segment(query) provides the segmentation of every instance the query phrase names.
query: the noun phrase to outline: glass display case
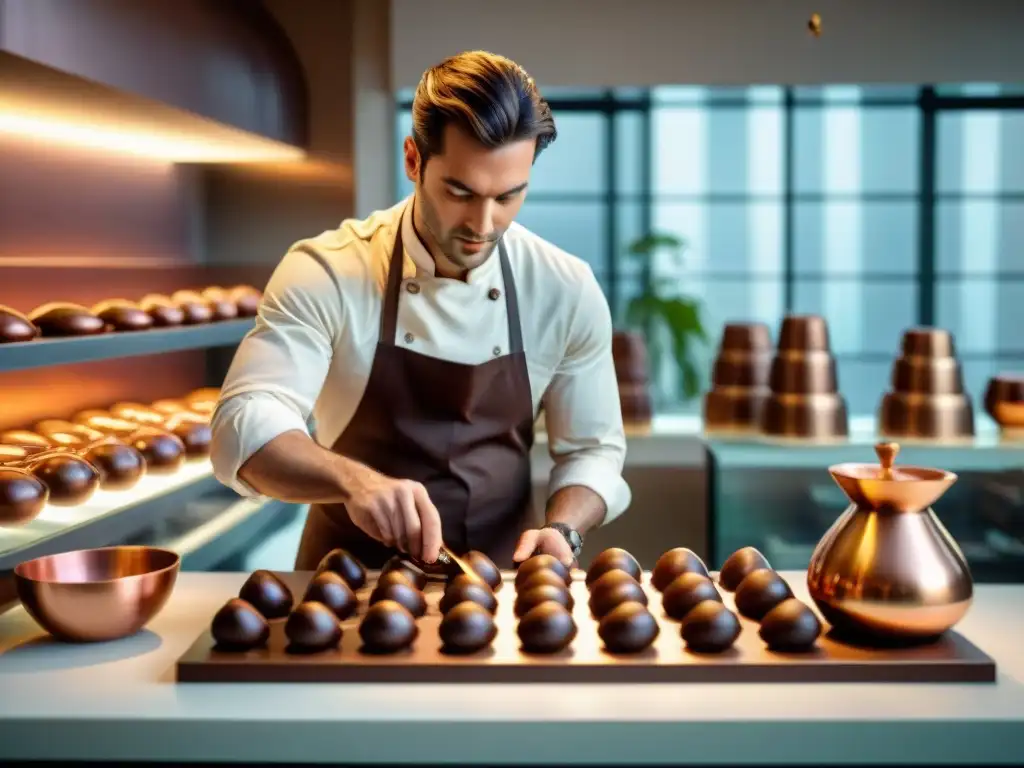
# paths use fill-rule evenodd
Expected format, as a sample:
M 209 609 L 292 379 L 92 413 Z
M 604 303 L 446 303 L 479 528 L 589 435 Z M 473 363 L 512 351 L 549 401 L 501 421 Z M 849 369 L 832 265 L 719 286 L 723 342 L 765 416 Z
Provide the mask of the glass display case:
M 816 543 L 849 502 L 829 474 L 828 467 L 842 462 L 877 462 L 873 447 L 880 440 L 870 419 L 851 424 L 850 439 L 835 444 L 813 444 L 754 437 L 744 439 L 709 436 L 706 440 L 708 483 L 708 551 L 716 568 L 735 550 L 745 546 L 757 546 L 777 569 L 805 569 Z M 1024 583 L 1024 439 L 1010 440 L 979 426 L 979 436 L 967 442 L 944 444 L 914 440 L 899 441 L 901 448 L 897 463 L 939 468 L 955 472 L 959 479 L 933 509 L 964 551 L 976 581 L 983 583 Z

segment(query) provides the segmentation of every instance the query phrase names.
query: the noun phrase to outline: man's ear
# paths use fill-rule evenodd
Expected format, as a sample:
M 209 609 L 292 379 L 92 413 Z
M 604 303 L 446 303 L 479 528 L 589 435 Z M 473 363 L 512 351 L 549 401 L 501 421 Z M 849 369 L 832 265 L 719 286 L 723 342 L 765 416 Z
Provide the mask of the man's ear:
M 414 183 L 418 181 L 421 171 L 421 166 L 420 155 L 417 147 L 411 136 L 405 138 L 403 148 L 405 172 L 408 179 Z

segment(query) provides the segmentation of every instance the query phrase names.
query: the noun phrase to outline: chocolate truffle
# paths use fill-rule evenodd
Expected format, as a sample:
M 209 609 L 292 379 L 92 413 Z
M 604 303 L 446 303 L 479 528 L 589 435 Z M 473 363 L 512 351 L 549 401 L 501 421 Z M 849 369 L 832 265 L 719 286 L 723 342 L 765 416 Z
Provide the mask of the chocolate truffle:
M 317 568 L 317 573 L 328 571 L 336 573 L 354 590 L 359 589 L 366 584 L 366 571 L 363 565 L 345 549 L 337 548 L 327 553 L 320 561 Z
M 666 615 L 675 620 L 682 620 L 688 612 L 704 601 L 709 600 L 722 602 L 722 598 L 711 579 L 694 572 L 681 574 L 662 592 L 662 604 Z
M 392 584 L 377 585 L 371 593 L 369 599 L 370 606 L 381 601 L 392 601 L 398 603 L 404 607 L 416 618 L 422 617 L 426 611 L 426 600 L 422 591 L 410 585 Z
M 419 630 L 414 617 L 404 606 L 392 600 L 382 600 L 370 606 L 359 625 L 359 633 L 363 643 L 363 651 L 373 653 L 391 653 L 408 647 L 417 637 Z
M 358 607 L 358 600 L 352 589 L 341 576 L 332 571 L 324 571 L 316 574 L 308 585 L 303 597 L 303 602 L 315 602 L 323 604 L 331 610 L 339 620 L 345 620 L 355 613 Z
M 555 653 L 564 649 L 570 644 L 577 634 L 577 627 L 570 612 L 559 603 L 549 600 L 538 605 L 524 615 L 518 624 L 517 633 L 525 652 L 546 654 Z
M 598 627 L 598 633 L 610 653 L 635 653 L 643 650 L 651 645 L 660 632 L 658 622 L 645 605 L 631 600 L 620 604 L 605 615 L 601 620 Z
M 516 617 L 521 617 L 538 605 L 546 601 L 552 600 L 560 604 L 570 611 L 574 608 L 574 601 L 568 589 L 551 585 L 542 585 L 532 589 L 519 592 L 514 603 L 514 613 Z
M 270 631 L 269 622 L 250 604 L 241 598 L 232 598 L 219 609 L 211 622 L 211 633 L 216 643 L 215 651 L 241 652 L 265 645 L 269 637 Z
M 497 627 L 490 611 L 472 601 L 464 601 L 452 607 L 446 614 L 439 625 L 439 632 L 443 652 L 464 654 L 476 652 L 490 645 L 497 633 Z
M 652 572 L 651 583 L 658 591 L 663 591 L 679 576 L 685 573 L 696 573 L 705 577 L 710 577 L 709 572 L 702 559 L 689 549 L 680 547 L 672 549 L 666 552 L 658 559 Z
M 741 615 L 752 620 L 759 621 L 773 608 L 784 600 L 794 597 L 790 587 L 778 573 L 770 569 L 759 569 L 748 574 L 738 586 L 735 593 L 735 602 L 736 608 Z
M 13 526 L 25 524 L 39 515 L 48 500 L 49 491 L 46 485 L 33 474 L 17 468 L 5 467 L 0 470 L 0 526 Z
M 91 309 L 92 313 L 101 319 L 106 325 L 108 330 L 124 332 L 146 330 L 153 326 L 153 320 L 148 313 L 136 304 L 124 299 L 110 299 L 94 305 Z
M 141 453 L 131 446 L 110 438 L 87 446 L 79 451 L 100 473 L 100 487 L 107 491 L 125 490 L 134 487 L 145 473 L 146 463 Z
M 770 650 L 788 652 L 806 652 L 813 647 L 822 631 L 822 625 L 815 613 L 807 605 L 795 598 L 790 598 L 783 601 L 770 610 L 762 619 L 758 634 Z
M 392 570 L 381 573 L 376 582 L 376 587 L 391 584 L 401 584 L 416 588 L 409 575 L 400 570 Z
M 229 299 L 235 302 L 240 317 L 251 317 L 257 315 L 262 294 L 259 290 L 251 286 L 242 285 L 236 286 L 228 290 L 227 295 Z
M 270 571 L 261 569 L 253 572 L 240 589 L 238 596 L 249 603 L 267 619 L 271 620 L 286 617 L 293 606 L 294 599 L 290 589 L 280 578 Z
M 25 315 L 7 306 L 0 306 L 0 343 L 22 342 L 31 340 L 39 336 L 39 331 Z
M 496 612 L 498 605 L 497 598 L 489 588 L 472 577 L 465 574 L 461 574 L 450 581 L 439 603 L 439 609 L 442 614 L 446 614 L 457 605 L 463 602 L 472 602 L 479 605 L 492 614 Z
M 290 642 L 287 650 L 297 652 L 317 652 L 337 647 L 342 637 L 342 627 L 336 615 L 327 606 L 317 602 L 302 602 L 291 612 L 285 624 L 284 631 Z
M 125 440 L 142 454 L 146 462 L 147 472 L 157 474 L 166 474 L 176 471 L 183 462 L 185 455 L 185 447 L 181 439 L 174 435 L 161 429 L 143 426 L 138 428 Z
M 626 550 L 619 548 L 609 548 L 597 555 L 591 563 L 587 571 L 586 584 L 590 587 L 602 576 L 609 571 L 616 570 L 627 572 L 638 583 L 642 577 L 642 570 L 637 560 Z
M 735 591 L 744 578 L 750 573 L 759 569 L 770 569 L 771 567 L 766 558 L 755 547 L 745 547 L 735 552 L 726 560 L 721 569 L 718 581 L 723 588 L 729 591 Z
M 681 636 L 686 644 L 687 649 L 699 653 L 717 653 L 730 649 L 741 632 L 741 625 L 736 615 L 727 609 L 723 603 L 715 600 L 706 600 L 688 612 L 681 625 Z
M 27 458 L 22 466 L 28 470 L 49 488 L 49 504 L 56 506 L 72 506 L 83 503 L 89 499 L 99 485 L 100 473 L 94 466 L 84 459 L 69 453 L 51 451 L 47 451 Z
M 482 578 L 493 591 L 497 591 L 501 587 L 502 581 L 502 576 L 500 571 L 491 559 L 481 552 L 477 551 L 469 551 L 462 559 L 471 567 L 474 572 Z
M 183 324 L 185 317 L 184 311 L 174 303 L 166 296 L 158 294 L 150 294 L 140 299 L 139 306 L 151 316 L 155 327 L 168 327 L 179 326 Z
M 623 602 L 632 601 L 638 602 L 646 606 L 648 602 L 647 596 L 640 584 L 631 576 L 623 570 L 613 570 L 605 573 L 592 584 L 588 605 L 594 618 L 599 619 Z
M 550 570 L 561 576 L 567 586 L 572 583 L 571 571 L 562 562 L 552 555 L 543 553 L 533 555 L 518 566 L 515 579 L 515 585 L 518 590 L 521 584 L 531 575 L 539 570 Z
M 428 581 L 427 575 L 420 569 L 400 556 L 396 555 L 389 559 L 382 568 L 382 573 L 397 570 L 407 576 L 410 582 L 418 589 L 422 590 L 426 585 Z
M 212 428 L 210 424 L 188 414 L 182 414 L 169 417 L 164 424 L 164 429 L 179 438 L 184 446 L 187 458 L 197 458 L 209 455 L 212 441 Z
M 39 330 L 43 337 L 61 337 L 95 335 L 105 332 L 106 324 L 86 307 L 68 302 L 51 302 L 40 306 L 29 313 L 28 318 Z
M 567 590 L 569 588 L 562 576 L 552 570 L 543 568 L 536 570 L 521 582 L 516 588 L 517 592 L 525 592 L 536 587 L 548 585 Z

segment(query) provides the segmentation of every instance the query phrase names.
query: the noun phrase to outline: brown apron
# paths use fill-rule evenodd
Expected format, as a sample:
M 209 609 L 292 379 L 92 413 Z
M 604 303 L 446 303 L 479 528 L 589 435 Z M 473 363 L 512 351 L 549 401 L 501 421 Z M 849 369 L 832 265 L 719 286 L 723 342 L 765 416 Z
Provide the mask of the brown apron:
M 534 418 L 531 389 L 523 346 L 516 290 L 505 246 L 499 239 L 498 247 L 507 311 L 510 348 L 507 353 L 477 366 L 442 360 L 396 345 L 397 313 L 402 282 L 404 254 L 400 221 L 391 257 L 381 319 L 381 331 L 365 392 L 351 420 L 331 450 L 361 462 L 386 475 L 421 482 L 441 515 L 443 542 L 458 555 L 473 549 L 487 554 L 500 568 L 512 567 L 512 556 L 527 515 L 531 496 L 530 455 Z M 338 546 L 348 550 L 369 568 L 378 568 L 397 552 L 366 535 L 351 521 L 343 504 L 324 504 L 310 507 L 296 559 L 296 570 L 313 570 L 324 555 Z M 488 296 L 496 301 L 502 293 L 493 287 Z

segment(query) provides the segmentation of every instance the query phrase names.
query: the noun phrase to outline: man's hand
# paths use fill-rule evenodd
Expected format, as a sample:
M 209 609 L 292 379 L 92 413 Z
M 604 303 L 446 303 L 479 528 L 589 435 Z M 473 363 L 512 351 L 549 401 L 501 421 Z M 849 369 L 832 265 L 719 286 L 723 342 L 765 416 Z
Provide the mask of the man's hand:
M 425 487 L 416 481 L 395 479 L 364 467 L 347 478 L 348 497 L 345 501 L 346 508 L 353 523 L 368 535 L 388 546 L 397 546 L 400 550 L 429 564 L 436 561 L 442 541 L 442 532 L 439 512 L 431 501 Z
M 549 554 L 555 556 L 567 567 L 573 567 L 574 559 L 571 547 L 563 535 L 555 529 L 547 528 L 526 530 L 522 533 L 512 559 L 517 563 L 523 562 L 534 554 Z

